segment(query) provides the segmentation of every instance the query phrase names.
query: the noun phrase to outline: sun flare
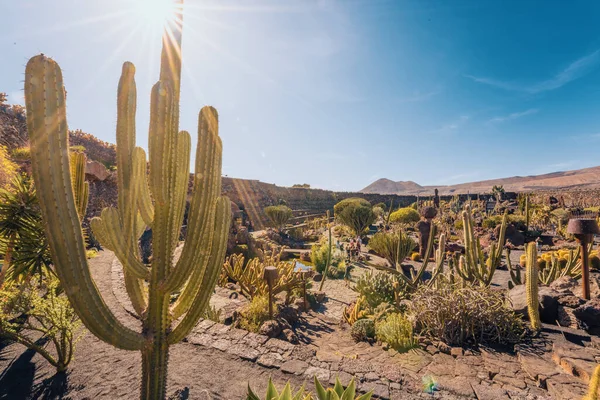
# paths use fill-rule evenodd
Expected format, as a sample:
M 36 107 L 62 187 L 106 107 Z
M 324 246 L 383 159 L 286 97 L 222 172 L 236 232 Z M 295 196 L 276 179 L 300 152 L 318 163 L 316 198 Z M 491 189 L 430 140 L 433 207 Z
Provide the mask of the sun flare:
M 173 21 L 175 18 L 179 2 L 175 0 L 135 0 L 136 7 L 135 11 L 143 22 L 154 27 L 162 27 L 166 24 Z

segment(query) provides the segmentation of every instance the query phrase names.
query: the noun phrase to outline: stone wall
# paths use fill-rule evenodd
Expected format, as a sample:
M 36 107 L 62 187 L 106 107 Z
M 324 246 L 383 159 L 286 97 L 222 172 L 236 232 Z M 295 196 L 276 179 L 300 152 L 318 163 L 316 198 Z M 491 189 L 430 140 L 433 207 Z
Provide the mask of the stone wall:
M 256 180 L 250 180 L 222 177 L 223 194 L 227 196 L 242 209 L 247 213 L 256 231 L 267 227 L 268 221 L 263 209 L 268 206 L 278 204 L 281 199 L 298 215 L 307 214 L 323 214 L 328 210 L 333 211 L 333 206 L 341 200 L 352 197 L 360 197 L 366 199 L 373 205 L 382 202 L 388 204 L 393 201 L 394 207 L 407 207 L 418 199 L 413 195 L 404 196 L 393 195 L 370 194 L 354 192 L 336 192 L 318 189 L 282 187 Z M 443 200 L 449 200 L 454 196 L 439 196 Z M 461 200 L 466 200 L 469 195 L 460 195 Z M 506 197 L 511 198 L 515 195 L 507 193 Z M 430 199 L 433 197 L 425 197 L 421 196 L 420 199 Z M 471 198 L 476 199 L 477 195 L 472 193 Z

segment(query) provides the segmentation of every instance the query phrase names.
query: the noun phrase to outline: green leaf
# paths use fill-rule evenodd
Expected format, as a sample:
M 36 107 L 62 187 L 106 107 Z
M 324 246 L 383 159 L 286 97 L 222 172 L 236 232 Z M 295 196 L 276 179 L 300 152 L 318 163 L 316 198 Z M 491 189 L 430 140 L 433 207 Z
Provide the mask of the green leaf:
M 260 400 L 260 399 L 252 390 L 248 382 L 248 389 L 247 400 Z
M 332 389 L 328 389 L 329 399 L 327 400 L 340 400 L 340 398 L 338 394 L 333 390 Z
M 282 393 L 279 398 L 279 400 L 292 400 L 292 393 L 290 385 L 290 383 L 288 382 L 285 387 Z
M 292 400 L 303 400 L 304 392 L 304 383 L 294 396 Z M 309 395 L 310 397 L 310 394 Z
M 356 400 L 370 400 L 372 396 L 372 391 L 369 392 L 357 398 Z
M 278 392 L 276 388 L 271 379 L 270 377 L 267 389 L 266 398 L 265 400 L 278 400 L 279 396 Z
M 356 384 L 354 378 L 353 378 L 341 397 L 341 400 L 354 400 L 356 390 Z
M 344 391 L 344 389 L 340 381 L 339 382 L 339 377 L 336 377 L 336 381 L 333 389 L 338 396 L 338 397 L 343 395 Z
M 328 400 L 328 396 L 327 392 L 321 384 L 316 376 L 314 378 L 314 383 L 315 385 L 318 398 L 318 400 Z

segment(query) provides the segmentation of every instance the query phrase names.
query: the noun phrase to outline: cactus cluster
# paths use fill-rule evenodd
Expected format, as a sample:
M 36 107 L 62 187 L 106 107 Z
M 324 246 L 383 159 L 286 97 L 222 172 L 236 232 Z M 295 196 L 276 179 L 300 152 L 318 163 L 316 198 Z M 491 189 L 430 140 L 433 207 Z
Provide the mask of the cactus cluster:
M 507 212 L 505 212 L 503 217 L 499 235 L 498 242 L 492 242 L 486 258 L 478 237 L 474 234 L 474 224 L 470 208 L 467 204 L 462 214 L 464 235 L 465 255 L 460 257 L 456 270 L 458 274 L 463 280 L 471 282 L 478 282 L 483 285 L 488 286 L 490 285 L 496 269 L 500 264 L 502 255 L 508 218 Z
M 295 270 L 295 261 L 280 261 L 280 254 L 266 254 L 262 261 L 258 258 L 252 258 L 247 263 L 244 256 L 240 254 L 235 254 L 228 257 L 225 261 L 219 281 L 221 285 L 225 285 L 228 281 L 232 281 L 238 284 L 243 295 L 250 299 L 260 296 L 266 296 L 268 293 L 268 286 L 264 276 L 264 268 L 267 266 L 273 266 L 277 268 L 278 274 L 278 279 L 274 282 L 272 290 L 274 295 L 284 291 L 290 293 L 293 289 L 300 288 L 303 282 L 300 273 Z
M 181 66 L 181 10 L 174 28 L 169 26 L 163 40 L 160 79 L 152 88 L 149 139 L 149 173 L 148 177 L 145 151 L 135 144 L 136 89 L 133 64 L 125 62 L 118 88 L 117 138 L 118 208 L 105 208 L 100 216 L 90 221 L 94 234 L 103 246 L 113 251 L 123 266 L 126 290 L 142 323 L 141 333 L 124 326 L 107 306 L 92 279 L 87 263 L 83 236 L 79 224 L 82 202 L 74 192 L 80 182 L 70 179 L 69 166 L 74 155 L 69 155 L 65 97 L 62 73 L 57 63 L 44 55 L 35 56 L 27 64 L 25 76 L 25 92 L 28 131 L 31 139 L 32 170 L 40 202 L 45 228 L 57 274 L 71 303 L 84 324 L 98 338 L 121 349 L 142 351 L 141 399 L 165 399 L 169 346 L 182 340 L 194 327 L 207 305 L 222 266 L 231 216 L 230 201 L 225 197 L 220 197 L 222 144 L 218 134 L 218 118 L 215 108 L 203 107 L 199 115 L 199 132 L 186 241 L 178 262 L 173 259 L 183 219 L 188 189 L 191 139 L 187 132 L 179 130 L 179 101 Z M 138 240 L 147 227 L 151 227 L 153 234 L 153 252 L 151 265 L 142 264 Z M 181 292 L 175 304 L 170 304 L 171 293 Z
M 575 250 L 566 250 L 564 249 L 552 252 L 548 252 L 537 256 L 536 262 L 538 269 L 539 282 L 547 285 L 564 276 L 569 276 L 578 280 L 581 276 L 581 270 L 580 247 Z M 511 272 L 511 277 L 513 285 L 521 284 L 520 277 L 516 273 L 518 266 L 514 270 L 510 264 L 509 269 Z M 590 244 L 590 262 L 597 265 L 600 261 L 597 256 L 597 251 L 592 249 Z M 527 260 L 527 255 L 523 254 L 520 258 L 520 265 L 525 267 Z

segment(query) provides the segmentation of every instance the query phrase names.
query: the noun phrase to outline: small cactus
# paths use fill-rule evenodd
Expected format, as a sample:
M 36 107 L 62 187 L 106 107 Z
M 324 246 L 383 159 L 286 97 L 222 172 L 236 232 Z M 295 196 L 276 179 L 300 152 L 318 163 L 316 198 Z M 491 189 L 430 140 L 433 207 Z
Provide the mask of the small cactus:
M 531 326 L 534 331 L 539 331 L 541 328 L 541 323 L 539 311 L 538 282 L 538 275 L 537 254 L 536 243 L 532 242 L 527 245 L 526 281 L 526 288 L 528 311 Z

